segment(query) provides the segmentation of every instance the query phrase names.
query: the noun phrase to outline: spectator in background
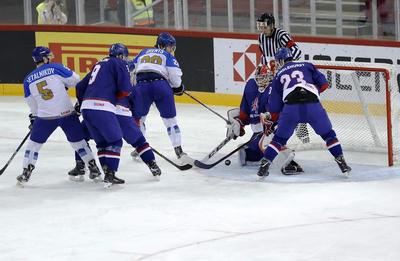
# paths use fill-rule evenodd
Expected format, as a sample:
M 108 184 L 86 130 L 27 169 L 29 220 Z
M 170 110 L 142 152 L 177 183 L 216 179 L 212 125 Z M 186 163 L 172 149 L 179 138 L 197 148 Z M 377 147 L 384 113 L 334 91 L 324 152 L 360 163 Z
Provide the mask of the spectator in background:
M 395 34 L 395 21 L 394 17 L 395 13 L 394 8 L 394 1 L 381 0 L 377 0 L 377 11 L 378 15 L 377 19 L 379 31 L 378 30 L 378 35 L 389 36 L 394 36 Z M 372 0 L 366 0 L 365 3 L 365 11 L 367 23 L 371 23 L 372 21 Z
M 38 24 L 66 24 L 67 22 L 67 16 L 62 11 L 63 5 L 63 1 L 61 0 L 45 0 L 36 7 L 36 8 L 38 15 Z
M 134 27 L 154 27 L 155 23 L 153 15 L 153 10 L 154 9 L 150 8 L 145 11 L 139 14 L 134 17 L 132 17 L 132 23 Z M 153 1 L 151 0 L 130 0 L 131 6 L 133 7 L 132 10 L 133 13 L 131 15 L 136 12 L 148 6 L 152 5 Z M 126 26 L 125 21 L 125 1 L 123 0 L 118 0 L 118 15 L 119 23 L 124 26 Z

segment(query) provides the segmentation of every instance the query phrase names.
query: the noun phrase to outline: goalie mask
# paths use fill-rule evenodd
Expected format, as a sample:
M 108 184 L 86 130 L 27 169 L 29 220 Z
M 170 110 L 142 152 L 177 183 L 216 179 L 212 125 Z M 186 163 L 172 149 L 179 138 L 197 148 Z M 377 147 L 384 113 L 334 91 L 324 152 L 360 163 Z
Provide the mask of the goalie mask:
M 258 91 L 262 93 L 264 92 L 271 82 L 273 78 L 273 74 L 271 70 L 265 65 L 261 65 L 263 66 L 258 66 L 255 73 L 255 80 L 258 86 Z

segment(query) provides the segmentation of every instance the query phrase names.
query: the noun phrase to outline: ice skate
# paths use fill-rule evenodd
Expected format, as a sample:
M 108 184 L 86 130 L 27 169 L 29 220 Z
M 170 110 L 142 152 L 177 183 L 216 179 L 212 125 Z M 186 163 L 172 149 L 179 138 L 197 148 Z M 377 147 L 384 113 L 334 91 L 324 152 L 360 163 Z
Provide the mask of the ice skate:
M 287 175 L 296 175 L 304 173 L 303 169 L 302 168 L 298 163 L 293 160 L 287 165 L 282 167 L 281 170 L 282 174 Z
M 347 177 L 350 175 L 351 167 L 347 165 L 346 161 L 345 160 L 343 155 L 341 155 L 337 157 L 336 156 L 335 160 L 341 170 L 343 174 Z
M 103 169 L 105 175 L 104 176 L 104 183 L 105 183 L 104 187 L 106 188 L 110 188 L 112 185 L 117 184 L 124 184 L 125 182 L 124 180 L 119 178 L 115 176 L 115 171 L 110 170 L 107 166 L 104 166 Z
M 85 165 L 83 161 L 81 160 L 77 160 L 76 162 L 76 166 L 71 170 L 68 172 L 69 178 L 69 180 L 76 182 L 82 182 L 84 181 L 85 169 Z
M 29 180 L 33 170 L 35 169 L 34 165 L 30 164 L 27 166 L 28 167 L 23 169 L 23 173 L 17 177 L 17 185 L 19 185 L 23 187 L 25 183 L 27 183 Z
M 89 161 L 88 166 L 90 172 L 89 173 L 89 178 L 95 182 L 97 183 L 98 182 L 102 181 L 101 175 L 101 171 L 100 170 L 97 166 L 96 161 L 93 159 Z
M 174 148 L 174 150 L 176 154 L 178 159 L 182 158 L 184 155 L 188 155 L 184 152 L 183 151 L 183 150 L 181 146 L 178 146 Z
M 261 181 L 265 179 L 269 174 L 269 168 L 271 164 L 272 163 L 265 158 L 264 157 L 261 161 L 259 169 L 257 175 L 257 181 Z
M 153 160 L 149 162 L 148 161 L 147 165 L 149 168 L 153 176 L 158 180 L 160 180 L 161 170 L 154 160 Z
M 194 165 L 194 159 L 187 155 L 187 153 L 183 152 L 181 146 L 177 146 L 179 147 L 175 147 L 174 149 L 178 159 L 183 163 L 181 164 L 187 164 Z

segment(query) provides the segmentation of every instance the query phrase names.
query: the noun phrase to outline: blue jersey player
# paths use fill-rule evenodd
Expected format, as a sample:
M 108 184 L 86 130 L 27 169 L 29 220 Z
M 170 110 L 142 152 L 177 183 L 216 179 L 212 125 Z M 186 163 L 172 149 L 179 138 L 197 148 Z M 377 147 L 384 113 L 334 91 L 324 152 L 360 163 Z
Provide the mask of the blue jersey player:
M 181 134 L 180 129 L 177 123 L 176 114 L 176 108 L 174 100 L 174 95 L 182 95 L 184 90 L 181 77 L 182 72 L 176 59 L 172 54 L 176 48 L 176 40 L 171 34 L 164 32 L 159 34 L 156 43 L 155 48 L 148 48 L 141 51 L 133 60 L 135 74 L 137 83 L 135 87 L 141 97 L 142 103 L 138 104 L 134 109 L 141 115 L 141 125 L 143 125 L 152 103 L 154 102 L 160 114 L 175 152 L 178 158 L 182 159 L 182 156 L 186 156 L 182 149 L 181 142 Z
M 351 168 L 346 164 L 341 146 L 332 127 L 332 125 L 325 110 L 320 102 L 319 97 L 322 92 L 328 88 L 328 83 L 325 77 L 313 64 L 306 62 L 293 62 L 293 58 L 291 52 L 288 48 L 280 48 L 275 57 L 278 64 L 282 66 L 276 75 L 272 83 L 268 109 L 271 115 L 271 121 L 279 123 L 274 136 L 266 149 L 257 174 L 259 179 L 265 178 L 269 173 L 269 167 L 274 159 L 286 144 L 287 141 L 291 136 L 298 123 L 309 123 L 316 133 L 324 140 L 329 151 L 334 157 L 341 170 L 345 175 L 349 175 Z
M 248 80 L 245 87 L 240 106 L 240 109 L 233 109 L 228 112 L 228 118 L 233 124 L 229 124 L 227 135 L 235 138 L 244 135 L 244 125 L 250 125 L 253 132 L 253 135 L 249 144 L 239 151 L 239 159 L 242 166 L 249 165 L 258 164 L 263 157 L 263 155 L 267 142 L 270 141 L 273 135 L 269 133 L 263 133 L 264 129 L 260 116 L 267 112 L 270 88 L 270 84 L 273 78 L 272 72 L 266 64 L 261 66 L 257 67 L 254 78 Z M 286 147 L 282 152 L 280 161 L 282 164 L 281 172 L 286 175 L 299 174 L 303 172 L 302 168 L 293 160 L 294 156 L 294 151 Z
M 81 105 L 81 109 L 83 118 L 92 138 L 94 139 L 97 147 L 99 160 L 105 175 L 104 178 L 105 186 L 109 187 L 113 184 L 123 184 L 124 180 L 114 176 L 118 169 L 122 141 L 122 131 L 116 116 L 116 108 L 117 100 L 130 95 L 132 88 L 127 62 L 126 61 L 129 55 L 127 47 L 119 42 L 111 46 L 109 52 L 109 56 L 98 62 L 77 87 L 77 98 Z
M 123 136 L 123 138 L 126 142 L 134 147 L 138 153 L 138 155 L 142 160 L 149 168 L 152 174 L 158 179 L 161 174 L 161 170 L 156 163 L 154 154 L 150 146 L 147 142 L 135 121 L 135 119 L 132 114 L 134 103 L 138 102 L 135 98 L 135 89 L 133 89 L 133 92 L 127 97 L 122 98 L 117 101 L 116 106 L 116 113 L 117 117 Z M 81 158 L 75 152 L 76 164 L 75 168 L 70 171 L 69 174 L 76 173 L 76 175 L 83 175 L 85 172 L 85 165 Z M 88 131 L 84 120 L 82 124 L 86 132 L 86 138 L 87 140 L 91 139 L 90 133 Z M 85 77 L 77 86 L 80 87 L 79 84 L 88 84 L 84 82 L 90 79 Z
M 101 173 L 96 164 L 91 151 L 84 138 L 84 133 L 67 92 L 67 87 L 76 85 L 79 80 L 79 76 L 76 73 L 60 64 L 50 63 L 53 56 L 50 50 L 47 47 L 39 46 L 32 51 L 32 57 L 37 67 L 24 80 L 24 94 L 31 111 L 31 132 L 30 139 L 26 148 L 23 163 L 23 173 L 16 178 L 20 184 L 28 182 L 37 160 L 40 149 L 57 127 L 61 127 L 72 147 L 79 154 L 82 159 L 88 166 L 94 178 L 99 177 Z

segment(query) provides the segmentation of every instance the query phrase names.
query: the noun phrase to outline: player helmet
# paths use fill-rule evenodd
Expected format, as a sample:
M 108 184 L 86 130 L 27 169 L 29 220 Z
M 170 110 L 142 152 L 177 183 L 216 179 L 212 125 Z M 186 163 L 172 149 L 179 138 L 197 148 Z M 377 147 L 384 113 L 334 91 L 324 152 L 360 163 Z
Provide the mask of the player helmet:
M 265 65 L 261 65 L 257 67 L 255 73 L 255 80 L 258 86 L 258 89 L 261 93 L 265 91 L 265 90 L 273 79 L 273 74 L 271 70 Z
M 34 48 L 32 52 L 32 57 L 35 63 L 38 63 L 43 62 L 43 58 L 45 57 L 48 58 L 52 58 L 53 56 L 53 55 L 50 49 L 46 47 L 42 46 L 38 46 Z
M 278 51 L 275 55 L 275 59 L 277 64 L 277 68 L 279 69 L 283 66 L 286 61 L 290 61 L 293 60 L 293 56 L 291 51 L 289 48 L 283 47 L 278 50 Z
M 113 43 L 109 50 L 109 56 L 112 57 L 116 57 L 120 55 L 123 55 L 123 58 L 127 58 L 129 54 L 128 48 L 123 44 L 119 43 Z
M 275 24 L 275 20 L 274 16 L 270 13 L 264 13 L 259 17 L 257 19 L 257 29 L 260 30 L 261 30 L 266 27 L 270 25 L 274 25 Z
M 157 38 L 156 45 L 157 48 L 163 49 L 168 46 L 170 46 L 174 52 L 176 48 L 176 42 L 175 38 L 169 33 L 167 32 L 163 32 L 159 34 Z

